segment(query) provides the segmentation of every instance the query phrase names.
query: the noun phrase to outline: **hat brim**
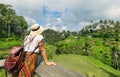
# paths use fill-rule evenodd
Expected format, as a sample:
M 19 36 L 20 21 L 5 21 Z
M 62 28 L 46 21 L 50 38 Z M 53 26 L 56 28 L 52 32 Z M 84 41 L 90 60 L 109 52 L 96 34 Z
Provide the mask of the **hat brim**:
M 38 30 L 34 31 L 31 30 L 30 35 L 40 35 L 44 30 L 41 25 L 40 28 Z

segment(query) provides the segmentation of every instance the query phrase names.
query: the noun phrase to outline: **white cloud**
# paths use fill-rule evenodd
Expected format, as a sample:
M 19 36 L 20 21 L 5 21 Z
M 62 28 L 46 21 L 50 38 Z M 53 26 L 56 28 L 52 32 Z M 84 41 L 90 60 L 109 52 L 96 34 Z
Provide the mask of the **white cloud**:
M 66 27 L 64 26 L 63 25 L 62 30 L 66 30 Z
M 51 29 L 51 24 L 49 23 L 45 25 L 44 29 Z
M 37 23 L 37 21 L 35 19 L 27 17 L 24 17 L 25 19 L 28 23 L 28 25 L 32 26 L 30 25 Z
M 120 6 L 111 6 L 106 12 L 106 16 L 107 16 L 111 18 L 116 18 L 120 17 Z
M 49 0 L 1 0 L 2 3 L 5 3 L 13 5 L 18 15 L 20 15 L 24 16 L 26 20 L 27 20 L 29 24 L 36 23 L 40 20 L 46 21 L 48 23 L 52 25 L 48 26 L 56 30 L 59 29 L 59 30 L 66 29 L 74 30 L 78 30 L 84 27 L 85 25 L 83 24 L 86 24 L 92 20 L 94 21 L 102 19 L 109 19 L 118 20 L 120 15 L 120 4 L 119 6 L 120 0 L 51 0 L 53 1 Z M 62 14 L 63 15 L 59 18 L 55 18 L 53 14 L 53 17 L 49 16 L 48 17 L 44 17 L 41 12 L 44 4 L 46 7 L 47 5 L 48 13 L 50 9 L 50 11 L 61 12 Z M 50 15 L 52 14 L 47 14 Z M 47 27 L 46 25 L 45 27 Z
M 51 29 L 56 31 L 57 29 L 57 27 L 48 23 L 49 24 L 45 24 L 47 25 L 43 28 L 47 29 Z
M 82 26 L 81 25 L 83 26 L 92 24 L 90 22 L 82 21 L 80 21 L 78 25 L 78 26 Z
M 59 18 L 57 18 L 57 21 L 60 23 L 62 23 L 62 20 Z

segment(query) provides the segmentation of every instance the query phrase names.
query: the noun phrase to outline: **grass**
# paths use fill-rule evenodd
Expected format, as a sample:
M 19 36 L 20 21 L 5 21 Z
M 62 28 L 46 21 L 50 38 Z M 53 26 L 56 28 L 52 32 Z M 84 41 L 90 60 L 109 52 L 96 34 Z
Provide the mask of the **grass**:
M 2 40 L 4 41 L 0 41 L 0 50 L 8 49 L 14 46 L 19 46 L 23 43 L 19 40 Z
M 2 68 L 0 68 L 0 77 L 6 77 L 5 74 L 5 70 Z
M 0 51 L 0 59 L 2 59 L 6 58 L 9 53 L 8 51 L 10 50 L 3 50 L 5 51 L 1 50 Z
M 120 71 L 117 71 L 108 66 L 93 58 L 84 56 L 76 55 L 72 55 L 74 54 L 70 55 L 60 55 L 55 57 L 55 62 L 67 68 L 80 74 L 87 75 L 85 76 L 92 77 L 120 77 Z
M 120 77 L 120 71 L 117 71 L 110 67 L 104 64 L 99 61 L 94 59 L 95 58 L 89 57 L 84 57 L 84 60 L 86 60 L 90 63 L 98 68 L 103 70 L 109 73 L 110 74 L 117 75 L 115 76 Z
M 2 69 L 0 69 L 0 77 L 6 77 L 5 71 L 2 67 Z M 11 74 L 7 74 L 10 76 L 11 77 Z M 35 77 L 38 77 L 36 74 Z

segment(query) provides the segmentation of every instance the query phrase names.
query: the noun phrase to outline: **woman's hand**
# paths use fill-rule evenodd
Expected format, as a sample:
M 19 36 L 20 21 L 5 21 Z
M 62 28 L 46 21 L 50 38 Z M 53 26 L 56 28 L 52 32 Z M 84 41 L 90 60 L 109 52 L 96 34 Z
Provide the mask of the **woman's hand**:
M 53 62 L 46 62 L 46 65 L 51 66 L 55 66 L 57 64 Z

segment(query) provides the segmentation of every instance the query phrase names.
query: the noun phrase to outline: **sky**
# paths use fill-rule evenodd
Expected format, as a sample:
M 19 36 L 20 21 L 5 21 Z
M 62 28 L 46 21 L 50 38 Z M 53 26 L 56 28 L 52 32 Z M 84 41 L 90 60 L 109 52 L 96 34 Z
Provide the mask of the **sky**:
M 91 21 L 96 22 L 100 20 L 101 19 L 106 20 L 104 19 L 118 20 L 119 22 L 120 18 L 120 0 L 0 0 L 0 3 L 9 4 L 13 6 L 13 9 L 15 9 L 17 14 L 18 15 L 23 16 L 30 26 L 36 23 L 40 24 L 41 25 L 46 29 L 51 28 L 49 29 L 59 30 L 57 31 L 65 30 L 78 31 L 80 30 L 87 25 L 91 23 Z

